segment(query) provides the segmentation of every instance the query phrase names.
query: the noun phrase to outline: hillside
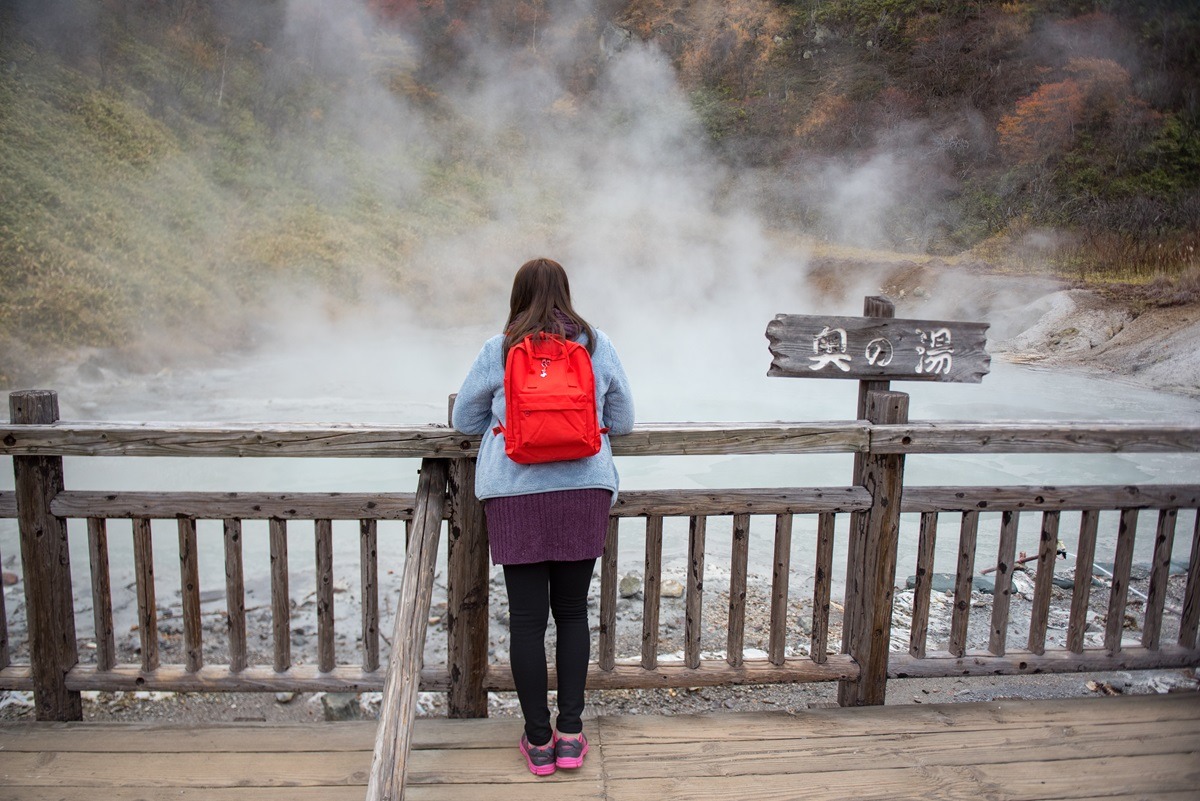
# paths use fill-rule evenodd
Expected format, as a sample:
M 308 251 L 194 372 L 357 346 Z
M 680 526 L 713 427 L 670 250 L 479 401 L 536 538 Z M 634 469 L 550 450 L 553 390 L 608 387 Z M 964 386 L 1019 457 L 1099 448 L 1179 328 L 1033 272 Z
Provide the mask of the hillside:
M 21 1 L 0 12 L 0 386 L 34 381 L 66 354 L 85 348 L 111 349 L 141 368 L 252 344 L 271 308 L 316 295 L 329 314 L 346 314 L 380 296 L 397 296 L 431 322 L 471 313 L 504 287 L 490 264 L 508 269 L 534 247 L 582 255 L 610 247 L 627 262 L 727 265 L 760 229 L 798 237 L 809 255 L 844 245 L 941 258 L 965 268 L 1037 273 L 1120 286 L 1138 307 L 1193 302 L 1200 291 L 1200 90 L 1200 12 L 1190 2 L 1088 3 L 1017 0 L 1001 3 L 912 0 L 606 1 L 564 9 L 548 2 L 376 0 L 333 6 L 299 0 Z M 720 285 L 720 269 L 705 266 L 697 294 Z M 748 256 L 740 269 L 765 270 L 768 258 Z

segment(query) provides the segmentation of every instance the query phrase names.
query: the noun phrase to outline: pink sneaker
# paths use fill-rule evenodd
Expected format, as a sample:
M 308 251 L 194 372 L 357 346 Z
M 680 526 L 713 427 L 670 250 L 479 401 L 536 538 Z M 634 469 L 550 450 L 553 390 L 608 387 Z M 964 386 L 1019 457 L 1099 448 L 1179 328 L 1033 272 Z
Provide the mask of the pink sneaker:
M 520 740 L 519 749 L 526 759 L 528 768 L 533 775 L 542 776 L 553 774 L 556 769 L 556 741 L 553 734 L 550 742 L 542 746 L 533 746 L 528 742 L 527 737 L 523 734 Z
M 559 736 L 555 748 L 555 762 L 558 768 L 567 769 L 572 769 L 581 767 L 589 748 L 586 736 L 581 733 L 579 735 Z

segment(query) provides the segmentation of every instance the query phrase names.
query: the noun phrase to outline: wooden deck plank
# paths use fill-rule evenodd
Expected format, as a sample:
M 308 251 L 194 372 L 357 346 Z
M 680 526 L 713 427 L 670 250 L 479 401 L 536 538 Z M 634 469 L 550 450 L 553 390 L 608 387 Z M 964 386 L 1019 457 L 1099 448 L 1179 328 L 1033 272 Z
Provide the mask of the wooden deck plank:
M 904 768 L 833 771 L 812 775 L 788 774 L 764 775 L 747 782 L 746 776 L 695 776 L 608 781 L 606 789 L 608 801 L 642 801 L 649 798 L 686 798 L 698 801 L 842 801 L 848 797 L 864 801 L 977 801 L 983 797 L 992 801 L 1043 801 L 1047 799 L 1100 799 L 1117 795 L 1153 800 L 1169 794 L 1193 793 L 1200 784 L 1200 767 L 1195 760 L 1181 765 L 1177 755 L 1141 757 L 1088 759 L 1031 763 L 1015 774 L 1010 766 L 953 767 L 937 766 L 916 766 Z
M 756 776 L 784 773 L 811 775 L 828 771 L 899 768 L 915 765 L 964 766 L 987 764 L 1016 764 L 1057 759 L 1099 758 L 1116 754 L 1131 756 L 1177 754 L 1183 758 L 1200 753 L 1200 721 L 1179 721 L 1172 727 L 1156 722 L 1114 728 L 1111 723 L 1082 726 L 1057 724 L 1035 729 L 1015 727 L 1006 730 L 932 731 L 919 734 L 882 734 L 845 737 L 812 735 L 798 739 L 754 741 L 672 743 L 660 745 L 608 745 L 604 750 L 605 774 L 612 779 L 667 777 L 675 775 Z
M 641 801 L 664 798 L 698 801 L 841 801 L 852 799 L 864 801 L 978 801 L 977 789 L 972 787 L 970 791 L 954 792 L 959 786 L 970 783 L 970 776 L 964 769 L 943 769 L 936 773 L 915 768 L 893 770 L 864 770 L 822 774 L 815 777 L 803 777 L 786 774 L 760 777 L 750 782 L 744 777 L 685 777 L 666 779 L 613 780 L 607 784 L 607 801 Z
M 363 801 L 366 791 L 365 784 L 339 787 L 228 788 L 171 788 L 169 796 L 172 801 Z M 168 796 L 148 794 L 145 787 L 106 788 L 101 798 L 94 787 L 75 787 L 71 786 L 37 787 L 0 787 L 0 801 L 157 801 Z M 415 794 L 408 794 L 407 799 L 426 798 Z
M 271 771 L 265 771 L 263 753 L 222 753 L 217 771 L 213 754 L 142 754 L 121 761 L 103 752 L 45 752 L 0 752 L 0 785 L 120 787 L 237 787 L 365 785 L 371 760 L 370 752 L 324 752 L 318 751 L 274 752 L 269 755 Z M 539 779 L 526 770 L 520 752 L 506 741 L 503 746 L 484 749 L 419 750 L 412 753 L 408 770 L 409 784 L 532 783 Z M 598 778 L 601 760 L 589 760 L 582 769 L 564 772 L 559 781 L 588 781 Z
M 1090 799 L 1119 794 L 1132 794 L 1147 798 L 1157 798 L 1159 793 L 1189 791 L 1195 794 L 1200 785 L 1200 759 L 1194 752 L 1188 756 L 1168 755 L 1092 758 L 1026 763 L 1019 772 L 1008 765 L 983 765 L 970 769 L 977 782 L 997 797 L 1017 801 L 1040 801 L 1046 797 Z
M 253 752 L 264 753 L 300 751 L 372 751 L 377 722 L 364 721 L 332 724 L 316 723 L 284 724 L 250 723 L 226 724 L 200 724 L 189 727 L 166 727 L 159 723 L 18 723 L 0 725 L 0 751 L 91 751 L 117 753 Z M 416 727 L 414 748 L 491 748 L 519 737 L 522 723 L 512 718 L 457 720 L 421 719 Z
M 514 744 L 521 728 L 518 719 L 418 720 L 409 772 L 408 801 L 458 801 L 464 798 L 529 801 L 571 798 L 642 801 L 646 798 L 733 799 L 920 799 L 924 801 L 1046 801 L 1163 799 L 1173 801 L 1196 797 L 1200 788 L 1200 692 L 1165 695 L 810 710 L 797 713 L 726 713 L 599 717 L 584 723 L 593 738 L 593 752 L 583 769 L 537 779 L 527 772 Z M 0 801 L 133 801 L 162 797 L 190 801 L 342 801 L 363 798 L 376 725 L 370 721 L 338 724 L 214 724 L 191 727 L 109 723 L 11 723 L 0 725 Z
M 600 726 L 613 743 L 775 739 L 802 736 L 867 736 L 885 730 L 896 733 L 913 733 L 935 726 L 960 732 L 1002 726 L 1033 726 L 1050 722 L 1076 726 L 1118 720 L 1127 723 L 1200 719 L 1200 694 L 994 702 L 977 704 L 935 704 L 907 707 L 898 715 L 895 707 L 811 709 L 792 714 L 785 712 L 603 717 L 587 723 Z M 154 723 L 13 723 L 0 725 L 0 751 L 100 751 L 114 753 L 236 752 L 344 751 L 371 750 L 377 724 L 365 721 L 334 724 L 200 724 L 186 729 Z M 414 742 L 415 749 L 491 748 L 519 737 L 520 721 L 512 718 L 463 719 L 419 719 Z
M 604 799 L 603 789 L 598 782 L 592 787 L 578 781 L 565 786 L 556 775 L 534 784 L 495 785 L 491 784 L 431 786 L 411 786 L 406 790 L 405 801 L 460 801 L 473 798 L 488 801 L 563 801 L 567 799 Z M 169 797 L 173 801 L 362 801 L 366 791 L 365 785 L 338 787 L 220 788 L 172 788 Z M 145 788 L 108 788 L 100 800 L 94 787 L 0 787 L 0 801 L 151 801 Z
M 1011 700 L 966 704 L 927 704 L 903 708 L 902 713 L 892 706 L 814 709 L 799 712 L 737 713 L 679 716 L 624 716 L 598 719 L 607 741 L 616 743 L 715 740 L 754 740 L 793 736 L 797 730 L 816 731 L 835 736 L 873 734 L 883 731 L 899 733 L 919 733 L 933 726 L 952 727 L 957 731 L 994 727 L 1001 724 L 1018 726 L 1053 720 L 1074 725 L 1086 722 L 1130 722 L 1200 718 L 1200 694 L 1186 693 L 1170 695 L 1059 699 L 1037 701 Z

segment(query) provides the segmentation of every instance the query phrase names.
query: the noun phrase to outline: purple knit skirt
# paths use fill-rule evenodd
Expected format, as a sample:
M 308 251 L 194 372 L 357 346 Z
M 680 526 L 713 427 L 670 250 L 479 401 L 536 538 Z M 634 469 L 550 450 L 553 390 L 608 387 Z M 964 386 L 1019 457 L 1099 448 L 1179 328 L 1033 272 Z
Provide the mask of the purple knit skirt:
M 546 561 L 575 561 L 598 558 L 603 552 L 613 493 L 605 489 L 578 489 L 494 498 L 486 500 L 484 504 L 492 561 L 496 564 L 525 564 Z

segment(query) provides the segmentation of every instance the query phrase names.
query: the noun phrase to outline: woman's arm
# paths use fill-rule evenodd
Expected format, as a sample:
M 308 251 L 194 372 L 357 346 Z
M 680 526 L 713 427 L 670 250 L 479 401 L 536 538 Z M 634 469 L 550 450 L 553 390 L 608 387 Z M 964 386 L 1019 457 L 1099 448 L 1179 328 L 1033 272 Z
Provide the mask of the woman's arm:
M 486 343 L 474 362 L 455 399 L 452 415 L 452 424 L 455 429 L 465 434 L 482 434 L 491 429 L 493 423 L 492 402 L 495 389 L 503 383 L 496 350 Z
M 609 429 L 609 433 L 619 435 L 631 433 L 634 425 L 634 412 L 631 388 L 622 364 L 611 342 L 607 342 L 607 350 L 612 364 L 610 381 L 604 397 L 603 424 Z

